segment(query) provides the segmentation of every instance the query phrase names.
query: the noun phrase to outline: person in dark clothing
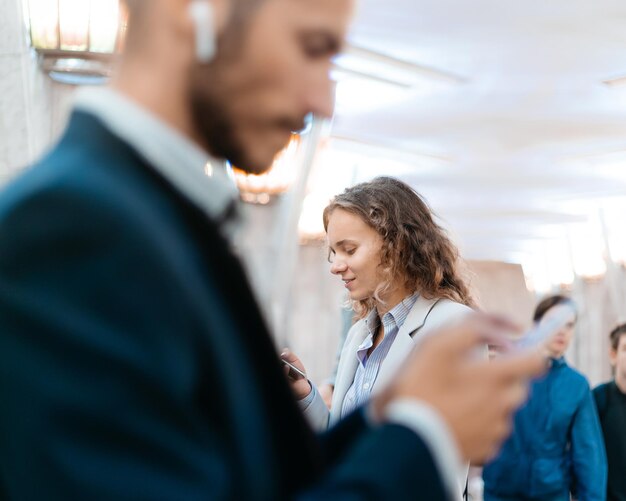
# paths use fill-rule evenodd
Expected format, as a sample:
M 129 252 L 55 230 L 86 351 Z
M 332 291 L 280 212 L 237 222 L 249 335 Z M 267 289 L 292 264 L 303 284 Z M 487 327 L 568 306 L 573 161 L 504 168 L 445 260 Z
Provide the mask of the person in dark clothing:
M 534 319 L 536 323 L 546 322 L 564 314 L 563 326 L 546 343 L 552 362 L 549 372 L 531 385 L 531 395 L 527 404 L 518 411 L 514 419 L 514 431 L 502 448 L 498 456 L 484 468 L 483 477 L 485 484 L 485 501 L 531 500 L 536 501 L 569 501 L 571 488 L 575 485 L 578 501 L 604 500 L 607 473 L 606 460 L 600 425 L 590 389 L 586 378 L 567 364 L 563 356 L 569 345 L 572 337 L 577 315 L 574 303 L 564 296 L 551 296 L 542 301 L 536 308 Z
M 608 466 L 607 501 L 626 501 L 626 323 L 618 326 L 610 334 L 610 360 L 614 370 L 614 380 L 603 384 L 595 388 L 593 392 L 597 407 L 605 442 Z

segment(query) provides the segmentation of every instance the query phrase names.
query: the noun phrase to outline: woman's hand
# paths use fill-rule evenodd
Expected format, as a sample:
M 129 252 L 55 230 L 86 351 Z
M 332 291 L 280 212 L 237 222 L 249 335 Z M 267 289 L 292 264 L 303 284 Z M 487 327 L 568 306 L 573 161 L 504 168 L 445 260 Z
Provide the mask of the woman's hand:
M 284 366 L 285 373 L 297 400 L 303 399 L 309 395 L 312 390 L 311 385 L 306 377 L 300 374 L 296 371 L 292 369 L 287 365 Z M 306 374 L 306 371 L 302 363 L 298 357 L 288 349 L 286 349 L 280 355 L 281 359 L 296 367 L 301 373 Z
M 317 387 L 318 392 L 322 398 L 324 402 L 329 409 L 331 408 L 332 399 L 334 391 L 334 386 L 330 384 L 324 384 Z

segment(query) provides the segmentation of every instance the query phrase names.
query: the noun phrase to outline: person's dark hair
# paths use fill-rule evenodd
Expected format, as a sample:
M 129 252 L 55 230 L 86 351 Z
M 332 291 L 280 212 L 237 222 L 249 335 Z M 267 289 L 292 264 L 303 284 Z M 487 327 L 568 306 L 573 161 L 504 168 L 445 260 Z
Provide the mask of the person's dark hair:
M 533 318 L 534 322 L 538 322 L 542 319 L 546 312 L 555 306 L 561 304 L 566 304 L 570 306 L 576 313 L 577 311 L 576 306 L 573 300 L 567 296 L 559 295 L 553 295 L 543 299 L 537 306 L 535 310 Z
M 330 217 L 334 210 L 340 209 L 358 216 L 381 236 L 382 243 L 380 268 L 385 279 L 375 293 L 377 299 L 389 288 L 396 277 L 404 277 L 406 289 L 418 292 L 427 299 L 444 298 L 473 307 L 474 302 L 459 269 L 459 253 L 443 228 L 436 223 L 429 207 L 419 194 L 403 182 L 389 177 L 378 177 L 372 181 L 359 184 L 349 188 L 334 198 L 324 211 L 323 217 L 324 227 L 327 232 Z M 354 302 L 353 307 L 361 318 L 375 306 L 375 298 Z
M 614 328 L 609 335 L 611 347 L 614 351 L 618 349 L 620 339 L 622 335 L 626 335 L 626 323 L 623 323 Z

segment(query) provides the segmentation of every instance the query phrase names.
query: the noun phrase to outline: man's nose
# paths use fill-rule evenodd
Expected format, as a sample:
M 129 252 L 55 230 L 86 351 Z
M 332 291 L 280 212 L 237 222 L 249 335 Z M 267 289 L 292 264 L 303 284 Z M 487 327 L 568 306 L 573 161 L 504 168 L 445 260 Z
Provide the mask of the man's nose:
M 327 118 L 331 118 L 334 112 L 336 87 L 336 82 L 331 79 L 329 72 L 325 72 L 309 82 L 308 87 L 306 108 L 311 112 L 318 117 Z

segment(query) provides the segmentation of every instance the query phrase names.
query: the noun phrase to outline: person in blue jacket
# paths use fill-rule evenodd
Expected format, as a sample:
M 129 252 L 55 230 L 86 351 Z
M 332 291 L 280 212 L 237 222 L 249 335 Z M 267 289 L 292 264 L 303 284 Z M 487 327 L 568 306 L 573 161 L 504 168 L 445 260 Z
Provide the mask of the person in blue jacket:
M 601 428 L 588 382 L 582 374 L 567 365 L 564 356 L 572 338 L 577 316 L 576 307 L 572 300 L 556 294 L 540 302 L 535 311 L 534 322 L 538 324 L 562 315 L 564 320 L 561 328 L 546 343 L 552 362 L 549 372 L 531 385 L 530 400 L 515 414 L 513 432 L 502 448 L 498 456 L 484 467 L 485 501 L 526 500 L 549 501 L 569 500 L 571 491 L 575 488 L 577 501 L 606 500 L 607 465 Z

